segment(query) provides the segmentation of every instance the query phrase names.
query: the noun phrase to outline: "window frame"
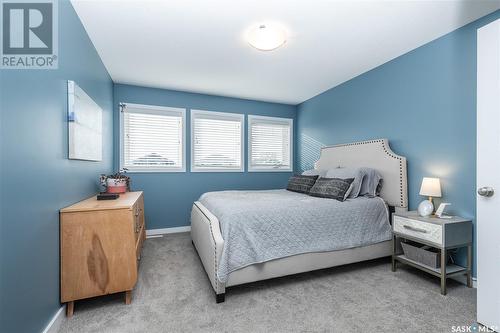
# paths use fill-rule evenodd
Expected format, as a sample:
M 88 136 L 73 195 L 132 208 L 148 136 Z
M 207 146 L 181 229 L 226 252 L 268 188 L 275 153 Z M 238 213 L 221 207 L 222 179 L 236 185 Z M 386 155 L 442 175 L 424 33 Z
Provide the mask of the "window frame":
M 192 109 L 190 112 L 190 141 L 191 139 L 190 148 L 190 156 L 191 160 L 190 165 L 190 171 L 198 173 L 205 172 L 245 172 L 245 155 L 244 151 L 245 139 L 245 129 L 244 131 L 245 123 L 245 114 L 222 112 L 210 111 L 206 110 Z M 212 120 L 213 119 L 227 119 L 235 121 L 240 121 L 241 124 L 240 129 L 240 157 L 240 168 L 236 169 L 224 168 L 201 168 L 194 165 L 195 161 L 194 138 L 195 134 L 194 127 L 194 123 L 197 115 L 204 115 L 213 116 Z
M 176 172 L 181 173 L 186 171 L 186 110 L 185 108 L 168 107 L 164 106 L 149 105 L 130 103 L 119 103 L 120 129 L 119 138 L 120 142 L 119 165 L 120 169 L 127 168 L 127 173 L 167 173 Z M 124 126 L 124 108 L 128 107 L 142 109 L 146 112 L 134 112 L 136 113 L 155 114 L 164 115 L 181 113 L 182 123 L 181 146 L 182 157 L 181 161 L 182 165 L 179 167 L 134 167 L 129 167 L 124 165 L 124 137 L 125 133 Z
M 247 156 L 248 164 L 248 172 L 293 172 L 294 168 L 294 158 L 293 154 L 294 150 L 294 118 L 275 117 L 254 115 L 248 115 L 248 158 Z M 256 167 L 252 166 L 252 138 L 251 134 L 252 128 L 252 124 L 254 121 L 263 122 L 288 124 L 290 128 L 289 149 L 290 163 L 290 167 L 268 167 L 264 166 L 260 167 Z

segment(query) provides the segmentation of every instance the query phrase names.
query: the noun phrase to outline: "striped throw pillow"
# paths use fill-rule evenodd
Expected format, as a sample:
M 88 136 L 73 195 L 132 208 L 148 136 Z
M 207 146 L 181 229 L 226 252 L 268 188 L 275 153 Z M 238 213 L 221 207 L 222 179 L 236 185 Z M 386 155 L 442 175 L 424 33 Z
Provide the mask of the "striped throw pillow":
M 300 193 L 304 193 L 308 194 L 311 189 L 315 183 L 319 176 L 315 175 L 313 176 L 299 175 L 295 175 L 291 177 L 290 177 L 287 188 L 287 190 Z
M 339 201 L 345 201 L 349 194 L 352 189 L 352 185 L 354 178 L 341 179 L 339 178 L 319 178 L 311 189 L 309 195 L 317 197 L 328 198 L 335 199 Z

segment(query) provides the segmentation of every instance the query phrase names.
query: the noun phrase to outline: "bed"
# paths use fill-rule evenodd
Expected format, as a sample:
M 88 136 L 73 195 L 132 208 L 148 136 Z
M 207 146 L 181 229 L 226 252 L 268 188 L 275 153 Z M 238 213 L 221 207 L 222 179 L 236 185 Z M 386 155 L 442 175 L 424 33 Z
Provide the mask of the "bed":
M 376 169 L 383 176 L 383 185 L 379 197 L 349 199 L 341 203 L 332 199 L 316 198 L 303 194 L 282 190 L 252 191 L 225 191 L 204 193 L 193 205 L 191 215 L 191 234 L 193 242 L 216 295 L 217 304 L 224 301 L 226 288 L 251 282 L 389 256 L 392 251 L 391 232 L 389 223 L 391 211 L 407 210 L 407 182 L 406 159 L 391 150 L 387 139 L 372 140 L 331 146 L 322 148 L 319 160 L 315 164 L 315 168 L 323 170 L 341 167 L 370 167 Z

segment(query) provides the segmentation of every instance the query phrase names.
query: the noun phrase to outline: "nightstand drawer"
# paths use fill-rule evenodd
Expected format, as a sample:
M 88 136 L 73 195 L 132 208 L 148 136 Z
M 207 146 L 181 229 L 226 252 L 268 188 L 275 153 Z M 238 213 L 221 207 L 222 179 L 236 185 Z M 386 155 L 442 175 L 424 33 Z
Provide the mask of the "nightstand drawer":
M 442 246 L 442 225 L 434 224 L 406 218 L 398 216 L 394 216 L 393 225 L 393 229 L 396 233 L 413 237 L 418 239 L 425 240 Z

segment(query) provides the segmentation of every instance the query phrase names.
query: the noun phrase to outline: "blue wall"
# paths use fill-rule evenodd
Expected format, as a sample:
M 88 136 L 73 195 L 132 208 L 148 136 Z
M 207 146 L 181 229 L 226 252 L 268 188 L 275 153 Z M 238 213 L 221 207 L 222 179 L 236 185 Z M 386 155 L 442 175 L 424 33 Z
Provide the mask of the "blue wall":
M 475 202 L 476 152 L 476 29 L 500 17 L 499 10 L 474 22 L 325 92 L 299 105 L 297 115 L 297 153 L 296 166 L 297 170 L 310 168 L 318 155 L 320 146 L 376 138 L 388 138 L 394 151 L 407 157 L 408 163 L 409 197 L 410 209 L 415 209 L 423 198 L 418 195 L 422 177 L 431 176 L 442 178 L 443 201 L 452 203 L 451 213 L 474 219 L 476 210 Z M 459 259 L 464 259 L 462 254 Z
M 186 162 L 188 171 L 183 173 L 131 173 L 133 190 L 143 190 L 145 194 L 145 208 L 147 229 L 152 229 L 185 226 L 190 225 L 190 212 L 192 204 L 203 193 L 209 191 L 233 189 L 267 189 L 284 188 L 291 173 L 286 172 L 198 173 L 190 173 L 190 129 L 188 125 L 186 129 L 187 143 L 187 155 Z M 282 117 L 295 119 L 295 106 L 200 94 L 116 84 L 114 88 L 115 131 L 115 168 L 119 169 L 119 114 L 118 105 L 122 102 L 188 108 L 186 123 L 190 125 L 190 114 L 189 109 L 200 109 L 214 111 Z M 245 119 L 245 162 L 247 159 L 247 119 Z
M 112 102 L 113 84 L 108 74 L 69 1 L 59 1 L 59 70 L 2 70 L 1 75 L 1 137 L 0 188 L 1 197 L 0 250 L 1 254 L 0 291 L 0 332 L 41 332 L 60 307 L 59 296 L 59 209 L 94 194 L 97 190 L 98 174 L 112 171 Z M 75 80 L 103 109 L 103 162 L 67 160 L 67 79 Z

